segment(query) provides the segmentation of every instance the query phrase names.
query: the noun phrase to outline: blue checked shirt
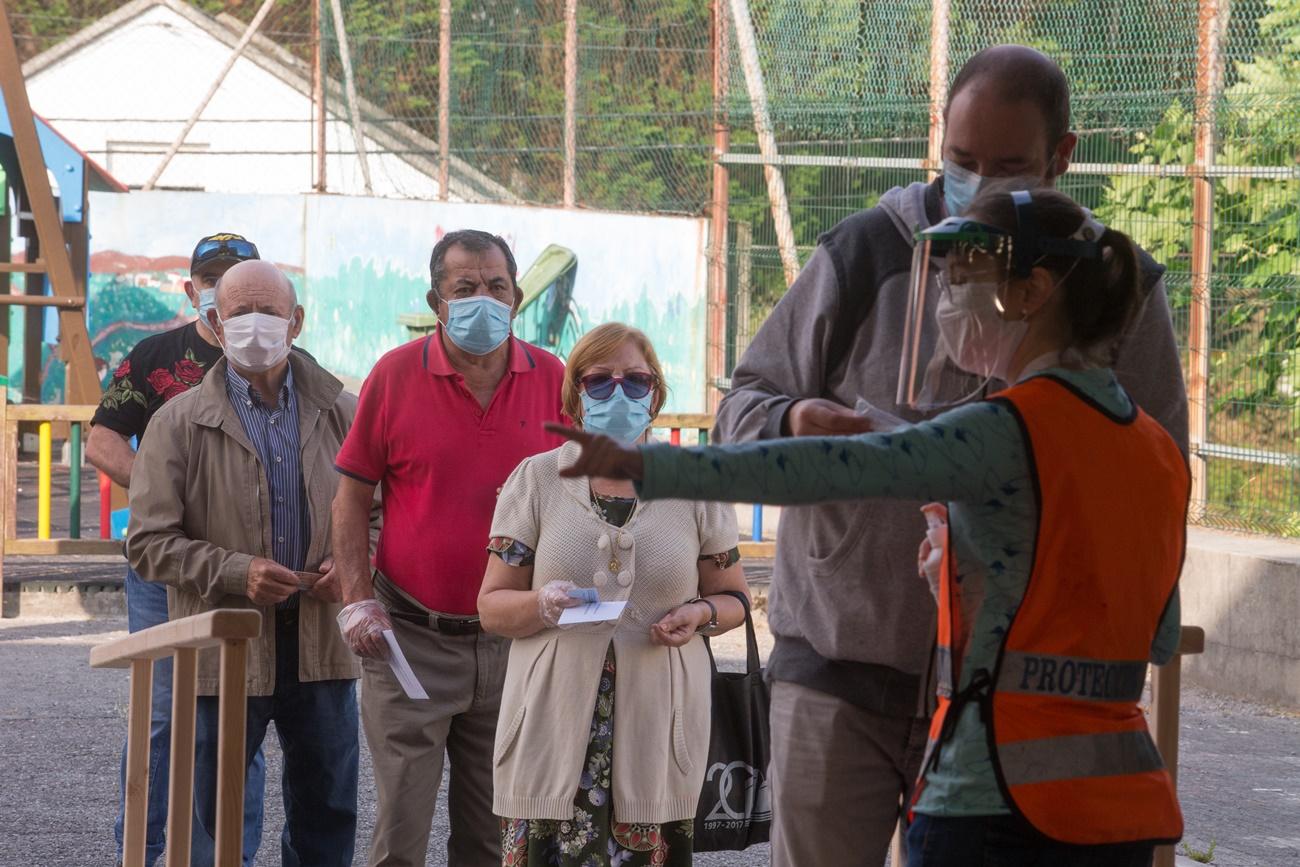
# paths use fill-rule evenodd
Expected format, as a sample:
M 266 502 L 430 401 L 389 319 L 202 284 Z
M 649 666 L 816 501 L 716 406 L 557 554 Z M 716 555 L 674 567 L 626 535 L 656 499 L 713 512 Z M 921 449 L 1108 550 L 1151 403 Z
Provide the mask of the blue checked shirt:
M 310 538 L 311 522 L 302 475 L 298 409 L 291 368 L 288 372 L 277 406 L 269 409 L 246 379 L 227 363 L 226 374 L 227 393 L 247 435 L 254 446 L 269 484 L 272 532 L 273 559 L 279 564 L 294 571 L 304 571 Z M 297 607 L 299 597 L 295 594 L 278 607 Z

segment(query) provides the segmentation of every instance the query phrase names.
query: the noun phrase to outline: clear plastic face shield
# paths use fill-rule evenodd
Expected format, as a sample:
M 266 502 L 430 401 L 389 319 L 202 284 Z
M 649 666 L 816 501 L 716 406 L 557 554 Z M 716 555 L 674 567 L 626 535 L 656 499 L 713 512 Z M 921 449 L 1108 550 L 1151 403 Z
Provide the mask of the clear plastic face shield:
M 1092 242 L 1104 229 L 1088 214 L 1075 239 L 1040 238 L 1034 225 L 1032 199 L 1028 192 L 1012 192 L 1018 223 L 1016 232 L 955 216 L 917 233 L 906 311 L 897 403 L 920 412 L 935 412 L 976 399 L 1009 380 L 1009 370 L 1029 327 L 1022 312 L 1007 309 L 1012 283 L 1028 276 L 1045 255 L 1098 256 L 1098 246 Z
M 950 218 L 918 234 L 916 239 L 906 313 L 897 403 L 923 413 L 948 408 L 981 396 L 992 381 L 1003 378 L 1024 334 L 1025 322 L 1003 320 L 1014 239 L 1001 229 L 961 218 Z

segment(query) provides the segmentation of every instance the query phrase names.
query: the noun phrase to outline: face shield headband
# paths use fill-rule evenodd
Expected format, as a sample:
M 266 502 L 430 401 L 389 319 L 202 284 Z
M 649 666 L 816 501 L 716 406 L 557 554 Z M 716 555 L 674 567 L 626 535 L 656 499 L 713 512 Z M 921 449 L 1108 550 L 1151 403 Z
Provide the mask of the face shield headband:
M 1010 280 L 1027 278 L 1043 257 L 1097 258 L 1102 254 L 1097 240 L 1106 229 L 1085 211 L 1085 220 L 1070 239 L 1044 237 L 1039 231 L 1029 191 L 1012 192 L 1017 224 L 1014 232 L 962 217 L 951 217 L 917 232 L 905 319 L 897 404 L 920 411 L 934 411 L 966 402 L 985 392 L 992 381 L 1002 380 L 1028 326 L 1023 322 L 1003 318 L 1001 294 Z M 975 262 L 986 258 L 984 273 L 951 279 L 954 262 Z

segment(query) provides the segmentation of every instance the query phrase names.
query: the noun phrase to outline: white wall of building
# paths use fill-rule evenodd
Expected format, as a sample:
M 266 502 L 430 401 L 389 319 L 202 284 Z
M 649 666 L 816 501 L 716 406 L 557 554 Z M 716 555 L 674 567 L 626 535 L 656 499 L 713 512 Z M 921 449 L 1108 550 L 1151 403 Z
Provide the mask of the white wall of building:
M 230 55 L 230 47 L 194 22 L 167 6 L 154 6 L 29 77 L 27 86 L 34 109 L 126 185 L 139 187 L 152 175 L 164 153 L 213 82 Z M 313 188 L 311 96 L 245 55 L 233 68 L 159 182 L 159 187 L 233 193 L 298 193 Z M 366 141 L 375 196 L 433 198 L 439 193 L 436 180 L 394 155 L 377 155 L 378 144 Z M 362 171 L 349 127 L 337 116 L 327 124 L 327 182 L 330 193 L 363 194 Z

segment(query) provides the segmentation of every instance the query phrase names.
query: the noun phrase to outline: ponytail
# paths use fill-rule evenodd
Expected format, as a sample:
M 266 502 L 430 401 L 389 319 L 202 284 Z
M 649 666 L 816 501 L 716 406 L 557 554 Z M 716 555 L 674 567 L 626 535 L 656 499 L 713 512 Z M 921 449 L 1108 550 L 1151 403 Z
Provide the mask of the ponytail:
M 1142 279 L 1136 247 L 1126 234 L 1108 227 L 1096 241 L 1102 254 L 1097 258 L 1078 258 L 1050 254 L 1035 264 L 1046 268 L 1056 276 L 1063 296 L 1062 310 L 1069 333 L 1069 347 L 1103 364 L 1113 363 L 1112 351 L 1143 308 L 1148 292 Z M 1085 221 L 1084 209 L 1067 196 L 1053 189 L 1038 189 L 1031 192 L 1037 231 L 1043 236 L 1061 239 L 1078 238 Z M 1012 232 L 1018 223 L 1015 206 L 1008 190 L 994 189 L 979 195 L 967 211 L 967 217 Z
M 1065 318 L 1069 327 L 1071 346 L 1087 354 L 1093 350 L 1107 348 L 1125 334 L 1143 307 L 1148 293 L 1141 275 L 1135 246 L 1127 235 L 1108 227 L 1098 240 L 1101 251 L 1100 259 L 1080 259 L 1062 283 Z

